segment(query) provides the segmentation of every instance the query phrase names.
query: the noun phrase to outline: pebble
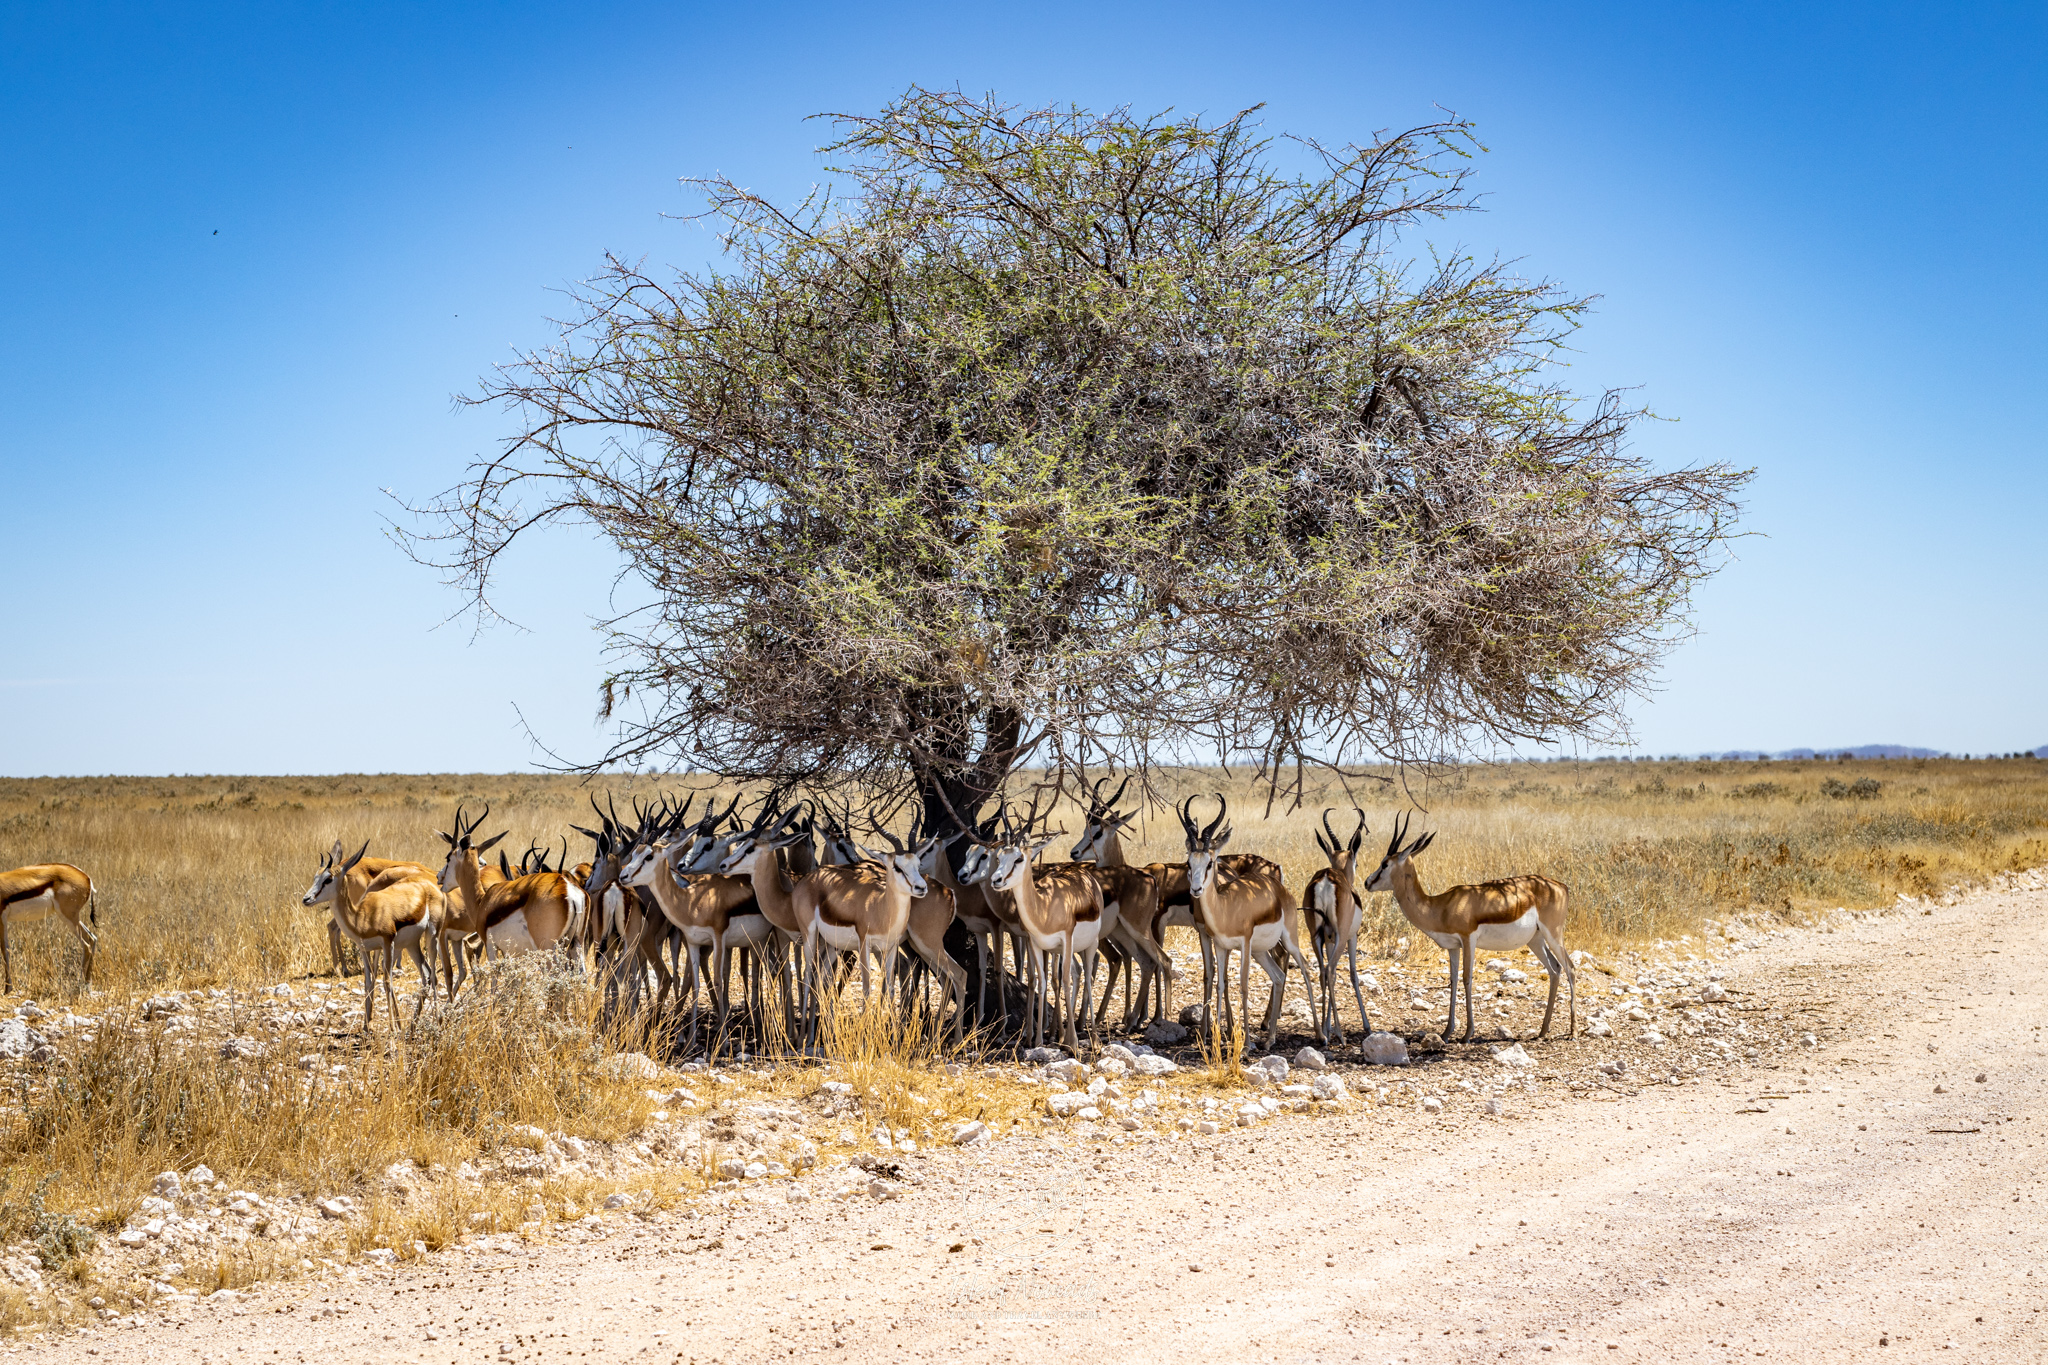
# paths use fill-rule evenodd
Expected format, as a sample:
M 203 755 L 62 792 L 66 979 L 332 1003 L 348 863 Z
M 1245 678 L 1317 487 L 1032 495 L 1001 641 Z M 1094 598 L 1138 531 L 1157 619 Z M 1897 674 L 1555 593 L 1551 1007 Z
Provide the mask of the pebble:
M 1294 1066 L 1302 1069 L 1320 1071 L 1326 1069 L 1327 1062 L 1324 1056 L 1313 1047 L 1304 1047 L 1295 1055 Z
M 1161 1022 L 1148 1027 L 1144 1034 L 1145 1040 L 1150 1044 L 1157 1046 L 1173 1046 L 1185 1042 L 1189 1036 L 1189 1030 L 1180 1024 L 1171 1022 Z
M 951 1140 L 955 1146 L 971 1146 L 987 1141 L 991 1133 L 985 1122 L 977 1120 L 962 1125 L 955 1129 Z
M 1326 1101 L 1337 1101 L 1346 1098 L 1348 1093 L 1343 1078 L 1333 1073 L 1325 1072 L 1314 1077 L 1310 1087 L 1313 1098 Z
M 1426 1097 L 1421 1101 L 1421 1106 L 1424 1111 L 1430 1113 L 1438 1113 L 1442 1107 L 1442 1101 L 1435 1097 Z
M 1373 1065 L 1406 1065 L 1409 1059 L 1405 1041 L 1399 1035 L 1385 1032 L 1376 1032 L 1369 1035 L 1361 1044 L 1361 1057 L 1367 1063 Z
M 1170 1074 L 1178 1070 L 1177 1064 L 1170 1059 L 1162 1056 L 1148 1054 L 1137 1058 L 1134 1069 L 1139 1076 L 1154 1076 Z
M 1529 1055 L 1520 1043 L 1515 1043 L 1510 1046 L 1493 1050 L 1492 1059 L 1504 1066 L 1519 1068 L 1532 1067 L 1536 1065 L 1535 1059 Z
M 1265 1071 L 1275 1081 L 1283 1081 L 1289 1073 L 1290 1068 L 1286 1059 L 1277 1055 L 1269 1055 L 1260 1059 L 1253 1065 Z
M 1609 1037 L 1612 1032 L 1610 1025 L 1603 1020 L 1595 1019 L 1587 1024 L 1586 1031 L 1589 1036 L 1596 1037 Z

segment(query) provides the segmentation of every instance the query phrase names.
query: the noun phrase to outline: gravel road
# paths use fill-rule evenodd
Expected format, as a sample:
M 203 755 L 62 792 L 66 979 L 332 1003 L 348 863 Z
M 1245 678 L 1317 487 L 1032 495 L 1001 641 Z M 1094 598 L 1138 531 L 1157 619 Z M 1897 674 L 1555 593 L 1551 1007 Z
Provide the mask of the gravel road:
M 236 1303 L 200 1303 L 178 1320 L 103 1329 L 8 1349 L 49 1361 L 699 1361 L 1112 1358 L 1174 1362 L 1903 1360 L 1951 1349 L 1974 1362 L 2048 1360 L 2043 1166 L 2048 1164 L 2043 942 L 2048 892 L 1978 894 L 1949 907 L 1780 940 L 1745 961 L 1745 976 L 1830 1025 L 1802 1061 L 1678 1085 L 1618 1086 L 1580 1097 L 1435 1118 L 1376 1109 L 1112 1148 L 1037 1138 L 939 1154 L 922 1163 L 923 1183 L 892 1202 L 737 1203 L 652 1224 L 627 1219 L 598 1241 L 513 1254 L 451 1251 L 416 1265 L 259 1290 Z

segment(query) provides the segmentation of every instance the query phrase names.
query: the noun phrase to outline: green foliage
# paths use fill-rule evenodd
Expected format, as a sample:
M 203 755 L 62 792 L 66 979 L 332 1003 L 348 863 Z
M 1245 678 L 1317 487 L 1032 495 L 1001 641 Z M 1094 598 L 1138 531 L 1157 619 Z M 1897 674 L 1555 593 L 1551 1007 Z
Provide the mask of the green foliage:
M 1622 699 L 1671 639 L 1726 530 L 1742 475 L 1721 467 L 1658 474 L 1622 451 L 1636 414 L 1611 394 L 1584 401 L 1555 382 L 1557 352 L 1588 306 L 1550 282 L 1405 241 L 1427 224 L 1470 208 L 1471 128 L 1452 120 L 1338 149 L 1296 142 L 1284 160 L 1251 122 L 1009 107 L 916 88 L 872 117 L 839 116 L 830 155 L 847 184 L 787 211 L 724 179 L 700 182 L 726 253 L 719 270 L 664 277 L 612 260 L 558 346 L 499 373 L 478 397 L 521 414 L 505 450 L 433 507 L 417 552 L 470 588 L 482 609 L 496 560 L 525 529 L 557 517 L 583 518 L 616 544 L 647 595 L 613 622 L 604 708 L 622 727 L 611 760 L 665 759 L 738 777 L 823 786 L 852 781 L 971 812 L 1029 750 L 1063 773 L 1112 759 L 1137 767 L 1193 746 L 1262 762 L 1430 757 L 1472 739 L 1615 732 Z

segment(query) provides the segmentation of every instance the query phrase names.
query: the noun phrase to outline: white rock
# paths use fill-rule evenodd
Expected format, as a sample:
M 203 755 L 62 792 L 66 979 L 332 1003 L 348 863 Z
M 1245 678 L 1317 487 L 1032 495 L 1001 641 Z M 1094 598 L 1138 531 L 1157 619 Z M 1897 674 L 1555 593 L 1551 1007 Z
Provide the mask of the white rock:
M 1642 1035 L 1642 1041 L 1653 1046 L 1661 1046 L 1667 1041 L 1662 1033 L 1653 1028 L 1645 1031 Z
M 346 1197 L 338 1197 L 318 1202 L 316 1206 L 323 1217 L 335 1220 L 347 1219 L 353 1212 L 353 1201 Z
M 1120 1062 L 1127 1066 L 1134 1064 L 1136 1060 L 1136 1055 L 1130 1048 L 1118 1043 L 1110 1043 L 1103 1048 L 1101 1056 L 1105 1059 L 1112 1059 Z
M 1312 1047 L 1303 1047 L 1296 1055 L 1293 1065 L 1299 1068 L 1318 1071 L 1326 1069 L 1327 1063 L 1323 1055 Z
M 1281 1108 L 1281 1101 L 1270 1096 L 1261 1098 L 1258 1103 L 1268 1115 L 1277 1111 Z
M 204 1186 L 216 1183 L 216 1177 L 214 1172 L 204 1164 L 199 1164 L 187 1173 L 186 1179 L 195 1186 Z
M 1214 1135 L 1220 1132 L 1220 1127 L 1216 1122 L 1207 1120 L 1195 1122 L 1195 1131 L 1202 1135 Z
M 1528 979 L 1527 974 L 1517 969 L 1508 968 L 1500 973 L 1500 980 L 1505 984 L 1518 984 L 1525 983 Z
M 182 1196 L 182 1183 L 180 1175 L 175 1171 L 164 1171 L 155 1178 L 153 1185 L 154 1192 L 158 1197 L 174 1200 Z
M 877 1145 L 888 1151 L 894 1147 L 889 1129 L 885 1126 L 878 1126 L 873 1132 L 872 1136 Z
M 1076 1111 L 1076 1117 L 1090 1122 L 1100 1120 L 1103 1116 L 1101 1109 L 1090 1103 Z
M 638 1051 L 612 1055 L 601 1060 L 595 1069 L 599 1075 L 612 1079 L 646 1081 L 659 1077 L 662 1068 L 650 1058 Z
M 1091 1068 L 1076 1059 L 1064 1058 L 1049 1063 L 1042 1068 L 1044 1075 L 1072 1084 L 1089 1074 Z
M 1442 1106 L 1441 1100 L 1435 1097 L 1425 1097 L 1421 1102 L 1421 1106 L 1424 1111 L 1431 1113 L 1435 1113 L 1441 1110 Z
M 1024 1058 L 1026 1062 L 1035 1065 L 1042 1065 L 1063 1059 L 1066 1055 L 1062 1049 L 1056 1047 L 1040 1046 L 1027 1051 Z
M 853 1088 L 849 1083 L 831 1080 L 825 1080 L 819 1087 L 822 1092 L 835 1095 L 843 1095 L 850 1094 Z
M 1142 1076 L 1156 1076 L 1170 1074 L 1178 1070 L 1177 1064 L 1168 1058 L 1156 1055 L 1140 1056 L 1134 1065 L 1135 1072 Z
M 1254 1065 L 1268 1072 L 1275 1081 L 1282 1081 L 1287 1077 L 1290 1069 L 1286 1059 L 1275 1054 L 1260 1058 Z
M 765 1162 L 753 1161 L 745 1164 L 741 1174 L 747 1179 L 759 1179 L 769 1175 L 769 1167 Z
M 1155 1046 L 1174 1046 L 1185 1042 L 1189 1036 L 1189 1030 L 1180 1024 L 1172 1022 L 1161 1022 L 1154 1024 L 1146 1029 L 1144 1036 L 1147 1042 Z
M 117 1240 L 123 1246 L 138 1246 L 148 1241 L 148 1233 L 143 1229 L 138 1227 L 126 1229 L 119 1233 Z
M 1500 1100 L 1496 1097 L 1490 1097 L 1486 1103 L 1486 1111 L 1489 1115 L 1498 1116 L 1504 1111 Z
M 1365 990 L 1369 993 L 1377 994 L 1381 987 L 1376 975 L 1371 973 L 1362 973 L 1359 979 Z
M 900 1192 L 899 1187 L 879 1179 L 874 1179 L 869 1182 L 866 1188 L 868 1195 L 877 1200 L 889 1200 L 897 1198 Z
M 389 1248 L 374 1248 L 364 1252 L 364 1258 L 368 1261 L 380 1265 L 391 1265 L 397 1263 L 397 1253 Z
M 1376 1032 L 1369 1035 L 1360 1046 L 1363 1060 L 1372 1065 L 1407 1065 L 1408 1054 L 1405 1042 L 1399 1035 L 1385 1032 Z
M 1127 1131 L 1138 1131 L 1142 1126 L 1141 1120 L 1129 1115 L 1118 1116 L 1117 1123 Z
M 987 1142 L 991 1132 L 985 1122 L 977 1120 L 958 1126 L 952 1136 L 952 1143 L 957 1146 L 969 1146 Z
M 1313 1093 L 1311 1087 L 1305 1084 L 1290 1084 L 1280 1087 L 1281 1095 L 1291 1098 L 1306 1098 L 1311 1097 Z
M 1536 1064 L 1534 1060 L 1520 1043 L 1515 1043 L 1507 1047 L 1496 1049 L 1492 1055 L 1494 1060 L 1504 1066 L 1519 1068 L 1532 1067 Z
M 1115 1057 L 1106 1056 L 1097 1063 L 1097 1068 L 1104 1077 L 1119 1078 L 1129 1073 L 1131 1069 L 1130 1064 Z
M 1057 1118 L 1068 1118 L 1089 1105 L 1091 1097 L 1082 1091 L 1066 1091 L 1047 1096 L 1045 1103 L 1048 1113 Z
M 1594 1037 L 1606 1037 L 1611 1035 L 1612 1029 L 1606 1021 L 1599 1019 L 1594 1019 L 1587 1024 L 1586 1029 L 1588 1035 Z
M 736 1158 L 727 1158 L 719 1161 L 717 1165 L 718 1174 L 723 1179 L 739 1179 L 744 1178 L 748 1164 L 743 1160 Z
M 617 1210 L 629 1207 L 632 1201 L 631 1196 L 621 1192 L 615 1192 L 605 1199 L 603 1207 L 608 1210 Z
M 1325 1072 L 1314 1077 L 1310 1087 L 1314 1098 L 1327 1101 L 1344 1100 L 1347 1096 L 1347 1090 L 1343 1078 L 1333 1073 Z

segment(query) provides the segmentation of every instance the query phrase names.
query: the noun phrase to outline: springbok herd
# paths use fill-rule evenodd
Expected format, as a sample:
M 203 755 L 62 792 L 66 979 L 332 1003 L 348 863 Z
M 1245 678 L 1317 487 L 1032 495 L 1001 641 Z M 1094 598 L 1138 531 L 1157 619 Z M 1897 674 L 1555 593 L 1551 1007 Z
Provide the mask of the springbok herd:
M 1248 1019 L 1253 964 L 1272 982 L 1262 1027 L 1272 1047 L 1289 963 L 1303 970 L 1318 1038 L 1327 1046 L 1345 1041 L 1337 1006 L 1341 958 L 1362 1024 L 1370 1031 L 1357 960 L 1361 892 L 1391 892 L 1407 920 L 1448 952 L 1452 1002 L 1444 1036 L 1455 1032 L 1458 981 L 1465 984 L 1465 1039 L 1472 1037 L 1475 952 L 1531 948 L 1550 977 L 1541 1037 L 1551 1025 L 1560 981 L 1572 983 L 1568 1036 L 1576 1030 L 1575 969 L 1563 941 L 1568 899 L 1565 885 L 1538 875 L 1424 892 L 1412 861 L 1435 836 L 1412 838 L 1400 817 L 1378 867 L 1359 886 L 1358 857 L 1367 828 L 1363 811 L 1348 841 L 1335 834 L 1326 811 L 1315 837 L 1327 860 L 1299 902 L 1275 862 L 1255 854 L 1229 854 L 1228 801 L 1203 825 L 1190 799 L 1178 807 L 1187 861 L 1136 866 L 1126 860 L 1120 836 L 1137 814 L 1115 809 L 1125 787 L 1104 799 L 1101 781 L 1088 791 L 1087 827 L 1064 864 L 1038 861 L 1061 831 L 1043 831 L 1036 801 L 1019 819 L 1007 804 L 974 831 L 948 837 L 878 831 L 857 843 L 850 809 L 837 818 L 808 801 L 784 812 L 773 799 L 742 817 L 738 800 L 689 820 L 693 798 L 637 808 L 631 823 L 595 806 L 599 828 L 571 827 L 595 844 L 591 859 L 571 867 L 531 848 L 515 869 L 506 854 L 485 858 L 506 834 L 477 837 L 484 819 L 457 810 L 442 868 L 349 852 L 338 840 L 324 857 L 302 904 L 327 906 L 336 971 L 344 935 L 363 950 L 365 1028 L 373 1023 L 377 980 L 396 1019 L 391 967 L 403 951 L 421 976 L 418 1015 L 442 988 L 454 1000 L 477 958 L 553 951 L 602 980 L 609 1004 L 638 1011 L 653 979 L 652 1016 L 662 1018 L 672 990 L 691 1015 L 694 1042 L 708 1013 L 694 1008 L 699 977 L 706 983 L 714 1051 L 734 1036 L 729 968 L 737 954 L 746 995 L 741 1019 L 760 1045 L 819 1047 L 820 1002 L 841 992 L 857 963 L 866 1006 L 878 968 L 882 995 L 910 1010 L 936 984 L 930 1017 L 957 1041 L 968 1027 L 996 1024 L 1042 1043 L 1049 1023 L 1063 1045 L 1077 1051 L 1083 1019 L 1097 1044 L 1122 972 L 1127 1032 L 1170 1017 L 1176 973 L 1163 941 L 1169 925 L 1195 929 L 1204 957 L 1203 1011 L 1220 1048 Z M 60 914 L 80 936 L 89 982 L 95 938 L 93 881 L 70 864 L 42 864 L 0 874 L 0 961 L 11 993 L 10 928 Z M 1300 909 L 1318 966 L 1310 971 L 1293 924 Z M 1107 984 L 1095 1004 L 1098 968 L 1108 956 Z M 1232 954 L 1237 955 L 1236 1008 L 1230 991 Z

